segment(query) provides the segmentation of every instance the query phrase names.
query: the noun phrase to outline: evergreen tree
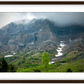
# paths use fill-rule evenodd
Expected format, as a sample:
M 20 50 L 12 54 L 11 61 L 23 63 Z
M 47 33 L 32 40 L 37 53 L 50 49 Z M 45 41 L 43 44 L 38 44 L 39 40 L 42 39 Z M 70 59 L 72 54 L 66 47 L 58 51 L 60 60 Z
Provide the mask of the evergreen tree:
M 48 72 L 49 66 L 49 59 L 46 52 L 45 51 L 43 55 L 42 53 L 42 62 L 40 66 L 41 71 L 44 72 Z
M 10 64 L 8 67 L 8 72 L 16 72 L 16 69 L 14 65 Z
M 1 64 L 0 72 L 7 72 L 8 68 L 8 65 L 4 58 L 4 56 L 1 61 L 1 62 L 0 66 Z
M 71 72 L 73 71 L 69 68 L 68 67 L 67 72 Z
M 0 73 L 2 70 L 2 63 L 0 59 Z

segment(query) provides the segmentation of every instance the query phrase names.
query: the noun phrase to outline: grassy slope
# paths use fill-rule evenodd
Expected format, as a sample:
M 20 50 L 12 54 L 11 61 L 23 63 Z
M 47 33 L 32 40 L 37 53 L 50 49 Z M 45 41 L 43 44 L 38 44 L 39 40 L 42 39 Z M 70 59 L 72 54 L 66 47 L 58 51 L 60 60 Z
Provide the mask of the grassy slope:
M 59 67 L 60 63 L 59 64 L 57 67 L 54 67 L 48 71 L 51 72 L 67 72 L 67 68 L 68 70 L 69 68 L 73 71 L 71 72 L 84 72 L 84 59 L 80 59 L 82 60 L 79 60 L 69 63 L 64 64 L 60 66 Z M 53 65 L 58 65 L 56 63 Z
M 40 64 L 42 59 L 41 54 L 44 52 L 36 52 L 32 53 L 26 52 L 20 52 L 22 53 L 18 53 L 13 57 L 5 58 L 8 63 L 10 64 L 11 63 L 15 65 L 18 69 L 17 68 L 17 72 L 35 72 L 39 70 L 39 64 Z M 70 52 L 64 55 L 64 59 L 61 60 L 55 63 L 50 65 L 51 66 L 49 70 L 49 72 L 66 72 L 69 67 L 73 72 L 80 72 L 84 71 L 84 59 L 77 59 L 76 61 L 76 58 L 82 55 L 82 52 L 75 51 L 77 52 Z M 55 53 L 48 53 L 48 56 L 51 62 L 52 57 L 53 58 L 55 54 Z
M 15 55 L 11 57 L 5 58 L 5 59 L 9 64 L 13 64 L 14 65 L 18 68 L 17 71 L 20 72 L 27 72 L 25 71 L 30 72 L 34 72 L 34 71 L 39 69 L 39 64 L 41 63 L 42 57 L 41 56 L 43 52 L 39 51 L 40 52 L 31 52 L 33 53 L 29 52 L 24 52 L 18 53 Z M 54 56 L 55 54 L 50 53 L 52 54 L 48 53 L 49 59 L 51 60 Z
M 69 68 L 73 71 L 71 72 L 80 72 L 84 71 L 84 59 L 80 59 L 76 60 L 76 58 L 82 55 L 82 52 L 70 52 L 68 53 L 67 53 L 64 59 L 51 65 L 51 70 L 50 68 L 49 72 L 67 72 L 67 68 L 68 70 Z

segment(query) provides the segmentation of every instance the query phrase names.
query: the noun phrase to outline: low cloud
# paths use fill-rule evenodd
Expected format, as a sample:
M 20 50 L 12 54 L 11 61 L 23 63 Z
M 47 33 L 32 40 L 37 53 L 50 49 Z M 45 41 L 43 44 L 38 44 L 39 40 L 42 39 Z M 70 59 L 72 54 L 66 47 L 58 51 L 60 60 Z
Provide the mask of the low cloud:
M 35 12 L 29 13 L 25 12 L 27 13 L 21 12 L 23 13 L 0 13 L 0 28 L 6 25 L 6 24 L 10 24 L 8 23 L 16 21 L 26 19 L 32 20 L 31 19 L 35 18 L 39 19 L 40 18 L 46 18 L 53 21 L 57 24 L 61 26 L 63 26 L 73 24 L 79 24 L 84 26 L 84 12 L 46 12 L 48 13 L 40 12 Z

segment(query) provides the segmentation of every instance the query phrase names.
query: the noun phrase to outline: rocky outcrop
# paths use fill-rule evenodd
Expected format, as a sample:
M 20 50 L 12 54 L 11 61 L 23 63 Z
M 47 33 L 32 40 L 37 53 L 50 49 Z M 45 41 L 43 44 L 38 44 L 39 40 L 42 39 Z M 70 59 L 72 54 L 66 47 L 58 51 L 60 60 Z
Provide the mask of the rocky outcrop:
M 34 19 L 30 21 L 27 21 L 27 19 L 25 24 L 24 25 L 25 20 L 20 22 L 16 23 L 18 22 L 13 22 L 7 25 L 0 29 L 0 52 L 13 51 L 22 51 L 37 50 L 42 50 L 40 49 L 44 50 L 48 49 L 51 50 L 57 47 L 56 46 L 56 45 L 59 45 L 59 42 L 62 40 L 66 42 L 64 43 L 68 43 L 70 38 L 73 40 L 78 38 L 76 37 L 80 37 L 81 32 L 83 34 L 84 32 L 84 27 L 83 27 L 79 25 L 72 25 L 64 27 L 60 27 L 53 22 L 47 19 Z M 53 45 L 56 44 L 55 46 L 54 46 L 50 46 Z M 82 36 L 83 39 L 83 35 Z

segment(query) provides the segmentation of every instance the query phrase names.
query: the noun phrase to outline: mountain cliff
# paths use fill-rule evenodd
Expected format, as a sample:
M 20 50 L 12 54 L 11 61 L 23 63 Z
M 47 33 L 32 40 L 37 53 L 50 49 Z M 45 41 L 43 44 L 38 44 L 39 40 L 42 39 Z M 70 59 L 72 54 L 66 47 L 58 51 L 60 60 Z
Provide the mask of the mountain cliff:
M 33 50 L 31 51 L 36 50 L 47 50 L 51 49 L 50 50 L 55 49 L 58 47 L 56 46 L 60 44 L 58 43 L 62 40 L 66 42 L 67 44 L 69 43 L 69 39 L 71 39 L 73 42 L 75 39 L 79 39 L 81 38 L 81 34 L 83 38 L 83 35 L 82 35 L 84 32 L 84 27 L 79 25 L 70 25 L 63 27 L 59 27 L 61 26 L 55 25 L 57 24 L 47 19 L 34 19 L 30 21 L 27 21 L 26 19 L 26 24 L 24 19 L 22 23 L 22 21 L 20 22 L 12 22 L 9 24 L 0 29 L 0 52 L 14 51 L 18 52 L 19 51 L 28 51 Z

